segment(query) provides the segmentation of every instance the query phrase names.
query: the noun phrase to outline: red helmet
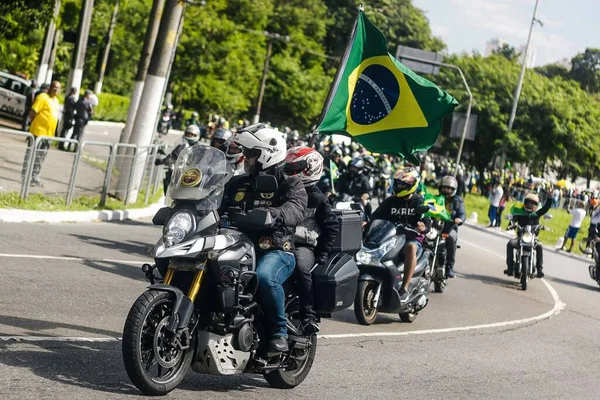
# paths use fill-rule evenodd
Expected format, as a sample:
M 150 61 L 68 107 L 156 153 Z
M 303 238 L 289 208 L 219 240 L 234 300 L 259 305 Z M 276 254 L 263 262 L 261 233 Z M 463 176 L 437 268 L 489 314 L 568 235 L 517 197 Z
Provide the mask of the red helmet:
M 319 180 L 323 171 L 323 156 L 313 148 L 302 146 L 298 146 L 288 149 L 286 157 L 283 171 L 287 176 L 298 175 L 306 187 L 318 183 Z

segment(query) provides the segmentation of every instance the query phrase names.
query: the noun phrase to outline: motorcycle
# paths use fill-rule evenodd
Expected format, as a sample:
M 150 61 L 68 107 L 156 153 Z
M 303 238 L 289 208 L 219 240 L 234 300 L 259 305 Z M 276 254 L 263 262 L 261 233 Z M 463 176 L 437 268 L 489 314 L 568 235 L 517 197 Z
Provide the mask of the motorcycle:
M 520 280 L 522 290 L 527 290 L 528 280 L 535 278 L 535 270 L 537 263 L 536 253 L 535 249 L 539 242 L 538 235 L 543 230 L 549 230 L 543 225 L 527 225 L 523 227 L 516 224 L 513 220 L 512 215 L 505 216 L 510 222 L 507 230 L 516 229 L 518 241 L 518 245 L 515 252 L 513 265 L 514 277 Z M 552 215 L 544 215 L 544 219 L 551 219 Z
M 404 269 L 404 255 L 402 251 L 406 242 L 406 233 L 419 234 L 414 229 L 402 224 L 395 224 L 386 220 L 374 220 L 366 230 L 361 250 L 355 256 L 360 273 L 358 287 L 354 304 L 355 317 L 360 324 L 367 325 L 374 323 L 379 312 L 390 313 L 398 313 L 402 321 L 412 323 L 417 317 L 418 312 L 428 304 L 428 291 L 431 277 L 430 268 L 431 250 L 422 247 L 417 253 L 417 260 L 415 270 L 409 286 L 409 298 L 405 306 L 401 305 L 399 292 L 402 284 Z M 417 213 L 423 213 L 430 209 L 426 206 L 417 208 Z
M 600 287 L 600 280 L 598 277 L 597 279 L 596 270 L 596 266 L 598 263 L 598 257 L 600 256 L 597 251 L 595 245 L 597 243 L 598 239 L 593 239 L 595 240 L 590 241 L 590 249 L 591 249 L 594 261 L 594 264 L 589 266 L 589 272 L 591 279 L 593 279 Z
M 445 269 L 446 257 L 446 239 L 449 235 L 446 233 L 442 233 L 444 223 L 438 220 L 434 220 L 430 231 L 425 236 L 424 247 L 431 250 L 430 261 L 430 271 L 431 281 L 434 285 L 434 291 L 437 293 L 443 293 L 444 289 L 447 284 L 446 267 Z
M 158 133 L 162 135 L 167 135 L 171 122 L 171 118 L 168 113 L 167 115 L 166 113 L 161 116 L 161 117 L 159 121 L 158 128 Z
M 223 151 L 208 146 L 194 146 L 184 150 L 179 156 L 167 195 L 171 204 L 156 214 L 152 223 L 164 226 L 162 236 L 152 250 L 156 265 L 144 264 L 143 270 L 152 285 L 132 304 L 124 326 L 122 352 L 126 371 L 133 384 L 146 395 L 164 395 L 176 388 L 190 370 L 200 373 L 219 375 L 246 373 L 260 373 L 274 388 L 292 388 L 302 383 L 310 371 L 316 355 L 317 335 L 304 333 L 299 318 L 299 301 L 291 278 L 284 285 L 289 351 L 284 353 L 270 352 L 268 348 L 269 330 L 263 309 L 257 300 L 256 252 L 253 244 L 241 230 L 253 229 L 260 230 L 273 225 L 273 219 L 267 210 L 255 209 L 245 213 L 238 208 L 229 208 L 226 218 L 221 219 L 217 211 L 220 204 L 225 183 L 231 176 Z M 312 269 L 316 311 L 324 317 L 349 307 L 354 299 L 358 277 L 358 268 L 350 255 L 339 251 L 323 264 L 317 265 Z M 264 175 L 257 178 L 257 186 L 272 192 L 277 191 L 277 182 L 273 176 Z M 164 278 L 160 284 L 156 269 Z

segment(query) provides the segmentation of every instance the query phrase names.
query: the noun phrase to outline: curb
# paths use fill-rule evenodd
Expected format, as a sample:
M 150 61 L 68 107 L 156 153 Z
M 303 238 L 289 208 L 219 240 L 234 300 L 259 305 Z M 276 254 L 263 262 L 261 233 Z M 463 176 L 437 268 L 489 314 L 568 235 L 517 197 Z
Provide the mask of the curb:
M 147 207 L 138 209 L 116 210 L 86 211 L 58 211 L 50 212 L 29 210 L 13 209 L 0 209 L 0 222 L 27 223 L 47 222 L 48 223 L 71 222 L 94 222 L 101 221 L 105 222 L 112 221 L 118 221 L 138 219 L 147 217 L 154 216 L 158 210 L 164 206 L 164 196 L 158 202 Z
M 477 230 L 491 234 L 497 236 L 501 236 L 506 238 L 511 239 L 515 237 L 514 235 L 505 231 L 487 228 L 487 227 L 467 221 L 465 225 Z M 587 257 L 561 251 L 547 245 L 544 246 L 544 251 L 550 251 L 563 256 L 566 257 L 589 263 L 593 263 L 593 260 Z

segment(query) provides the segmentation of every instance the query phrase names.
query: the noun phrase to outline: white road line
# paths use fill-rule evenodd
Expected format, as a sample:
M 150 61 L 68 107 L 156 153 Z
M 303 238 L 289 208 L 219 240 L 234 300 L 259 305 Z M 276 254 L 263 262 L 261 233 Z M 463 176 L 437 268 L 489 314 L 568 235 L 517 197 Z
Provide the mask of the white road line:
M 541 279 L 553 298 L 554 304 L 553 308 L 546 312 L 537 316 L 521 319 L 485 324 L 458 327 L 434 329 L 400 332 L 377 332 L 359 333 L 319 335 L 320 339 L 338 339 L 368 337 L 390 337 L 411 336 L 431 334 L 438 334 L 467 331 L 497 328 L 501 328 L 510 326 L 528 324 L 551 318 L 559 314 L 567 306 L 561 300 L 557 292 L 545 279 Z M 122 339 L 118 338 L 54 337 L 29 336 L 0 336 L 0 341 L 18 341 L 31 342 L 42 341 L 65 342 L 114 342 Z M 461 239 L 461 242 L 474 247 L 503 259 L 504 257 L 494 252 L 475 244 Z M 59 259 L 84 260 L 74 257 L 55 257 Z M 40 256 L 32 258 L 50 258 L 48 257 Z M 0 257 L 6 257 L 6 255 L 0 253 Z M 17 255 L 7 255 L 13 257 Z
M 74 261 L 87 261 L 104 262 L 108 262 L 135 265 L 142 264 L 148 261 L 121 260 L 115 259 L 104 259 L 88 258 L 65 256 L 56 256 L 36 255 L 14 254 L 4 253 L 0 253 L 0 257 L 9 258 L 18 258 L 41 259 L 53 260 Z

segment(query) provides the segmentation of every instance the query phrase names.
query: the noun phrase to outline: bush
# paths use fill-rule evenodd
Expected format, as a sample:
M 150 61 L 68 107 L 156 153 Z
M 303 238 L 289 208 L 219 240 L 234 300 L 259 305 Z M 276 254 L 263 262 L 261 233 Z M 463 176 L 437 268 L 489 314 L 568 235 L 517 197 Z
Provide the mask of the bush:
M 100 121 L 126 122 L 130 99 L 124 96 L 107 93 L 98 93 L 99 104 L 95 109 L 93 119 Z

